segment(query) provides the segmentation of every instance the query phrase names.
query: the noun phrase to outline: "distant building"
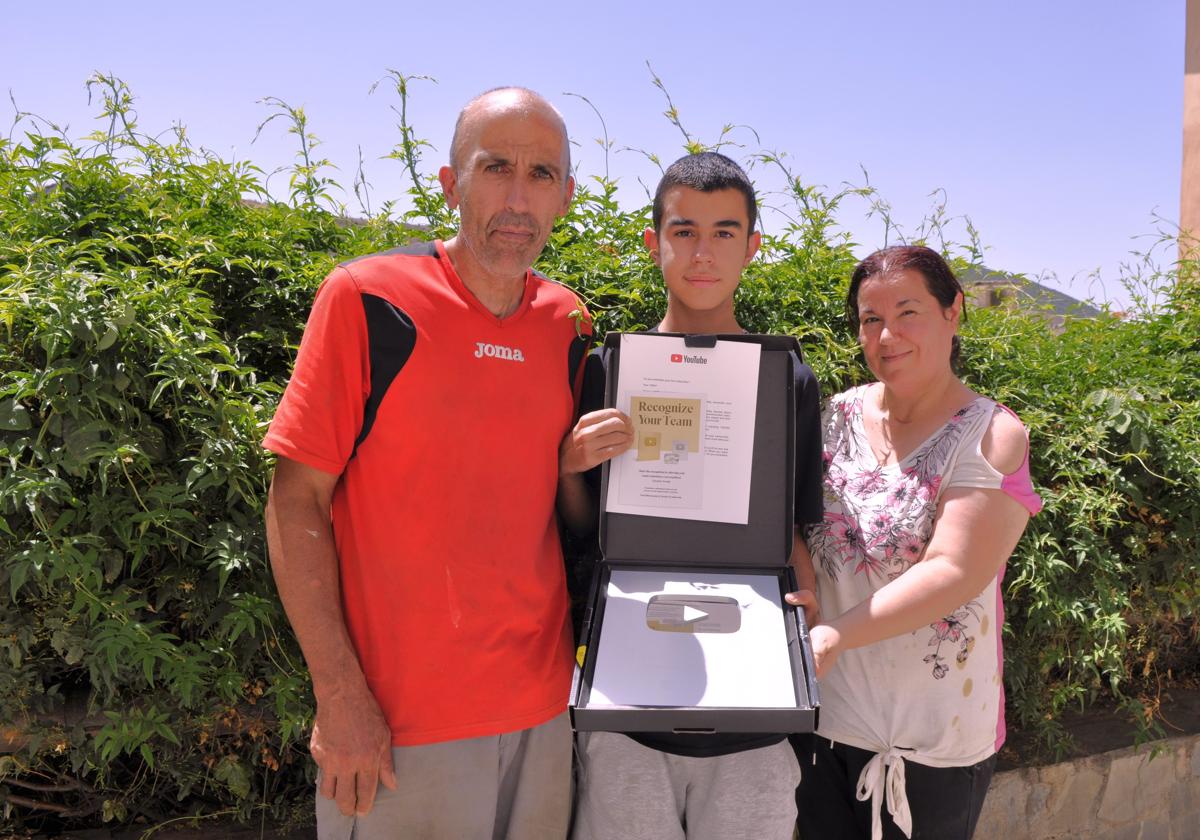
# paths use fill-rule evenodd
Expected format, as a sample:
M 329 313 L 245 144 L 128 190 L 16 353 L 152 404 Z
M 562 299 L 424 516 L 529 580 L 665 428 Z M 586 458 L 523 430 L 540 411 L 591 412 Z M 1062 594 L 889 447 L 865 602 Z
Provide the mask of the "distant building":
M 1101 310 L 1060 291 L 1020 276 L 990 269 L 984 266 L 974 266 L 958 273 L 959 278 L 963 285 L 968 305 L 980 308 L 1003 306 L 1014 307 L 1043 316 L 1055 332 L 1060 332 L 1067 317 L 1095 318 L 1103 314 Z
M 1200 0 L 1187 0 L 1185 16 L 1185 72 L 1183 86 L 1184 99 L 1182 112 L 1183 134 L 1183 147 L 1181 175 L 1180 260 L 1196 259 L 1200 235 Z M 1180 271 L 1180 281 L 1187 275 Z

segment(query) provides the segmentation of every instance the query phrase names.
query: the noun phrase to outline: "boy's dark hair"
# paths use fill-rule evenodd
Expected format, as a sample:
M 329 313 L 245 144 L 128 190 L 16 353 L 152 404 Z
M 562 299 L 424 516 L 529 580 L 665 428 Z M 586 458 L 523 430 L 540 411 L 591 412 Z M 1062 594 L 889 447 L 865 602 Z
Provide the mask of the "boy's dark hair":
M 653 201 L 652 218 L 654 231 L 659 232 L 662 222 L 664 198 L 667 191 L 676 186 L 686 187 L 702 192 L 711 192 L 728 189 L 733 189 L 742 193 L 745 199 L 749 224 L 747 234 L 754 230 L 757 218 L 756 196 L 753 186 L 740 166 L 728 157 L 716 152 L 703 152 L 683 157 L 671 164 L 665 172 L 657 187 Z

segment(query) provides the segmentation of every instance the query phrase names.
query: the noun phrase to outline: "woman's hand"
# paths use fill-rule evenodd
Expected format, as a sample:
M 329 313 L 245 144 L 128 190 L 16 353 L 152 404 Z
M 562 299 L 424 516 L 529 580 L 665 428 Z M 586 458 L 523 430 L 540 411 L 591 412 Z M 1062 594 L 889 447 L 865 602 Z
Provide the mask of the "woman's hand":
M 816 670 L 816 675 L 818 679 L 828 673 L 840 652 L 840 635 L 836 629 L 828 624 L 822 624 L 820 607 L 815 594 L 811 590 L 801 590 L 789 593 L 784 598 L 788 604 L 804 608 Z
M 816 677 L 820 679 L 829 673 L 833 667 L 841 651 L 841 637 L 837 630 L 830 624 L 821 624 L 810 629 L 810 639 L 816 671 Z

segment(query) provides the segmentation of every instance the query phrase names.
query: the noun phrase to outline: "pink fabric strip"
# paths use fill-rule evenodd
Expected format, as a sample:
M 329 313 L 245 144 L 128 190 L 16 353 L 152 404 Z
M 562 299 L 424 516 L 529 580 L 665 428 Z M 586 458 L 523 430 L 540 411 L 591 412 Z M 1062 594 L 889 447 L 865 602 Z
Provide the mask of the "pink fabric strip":
M 1003 477 L 1000 489 L 1027 509 L 1031 515 L 1035 515 L 1042 510 L 1043 504 L 1040 496 L 1034 491 L 1031 478 L 1029 462 L 1029 446 L 1027 442 L 1024 460 L 1018 470 L 1011 474 Z M 1001 404 L 1002 408 L 1020 422 L 1019 418 L 1011 409 Z
M 997 576 L 995 620 L 995 631 L 997 654 L 997 671 L 1000 677 L 998 709 L 995 748 L 998 752 L 1006 740 L 1005 693 L 1003 678 L 1003 655 L 1002 634 L 1004 623 L 1004 608 L 1002 594 L 1002 584 L 1006 568 L 1004 563 Z
M 1029 445 L 1027 444 L 1024 458 L 1020 467 L 1013 473 L 1002 478 L 1000 489 L 1027 509 L 1032 517 L 1043 509 L 1042 499 L 1033 489 L 1029 463 Z M 997 667 L 1001 678 L 999 688 L 999 702 L 995 746 L 997 752 L 1002 747 L 1006 738 L 1005 693 L 1003 678 L 1003 655 L 1002 634 L 1004 623 L 1004 608 L 1002 594 L 1002 584 L 1006 568 L 1006 564 L 1001 567 L 997 576 L 996 597 L 996 627 Z M 1019 418 L 1011 409 L 1001 404 L 1001 407 L 1020 422 Z

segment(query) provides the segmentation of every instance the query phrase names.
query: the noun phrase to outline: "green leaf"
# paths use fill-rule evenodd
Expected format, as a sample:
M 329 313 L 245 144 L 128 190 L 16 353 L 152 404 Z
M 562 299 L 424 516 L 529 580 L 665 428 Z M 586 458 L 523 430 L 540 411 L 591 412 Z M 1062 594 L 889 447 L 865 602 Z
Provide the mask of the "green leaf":
M 225 756 L 217 765 L 214 771 L 214 777 L 228 786 L 238 799 L 244 799 L 250 795 L 251 785 L 250 775 L 246 767 L 234 756 Z
M 28 410 L 14 398 L 0 401 L 0 430 L 15 431 L 29 430 L 33 425 Z
M 124 328 L 130 326 L 134 321 L 136 314 L 134 307 L 126 301 L 119 313 L 113 318 L 113 322 L 117 327 Z
M 28 562 L 15 562 L 9 569 L 10 596 L 15 602 L 17 594 L 25 582 L 32 564 Z
M 98 342 L 96 347 L 97 351 L 102 351 L 107 349 L 115 343 L 119 334 L 118 330 L 115 325 L 110 323 Z

